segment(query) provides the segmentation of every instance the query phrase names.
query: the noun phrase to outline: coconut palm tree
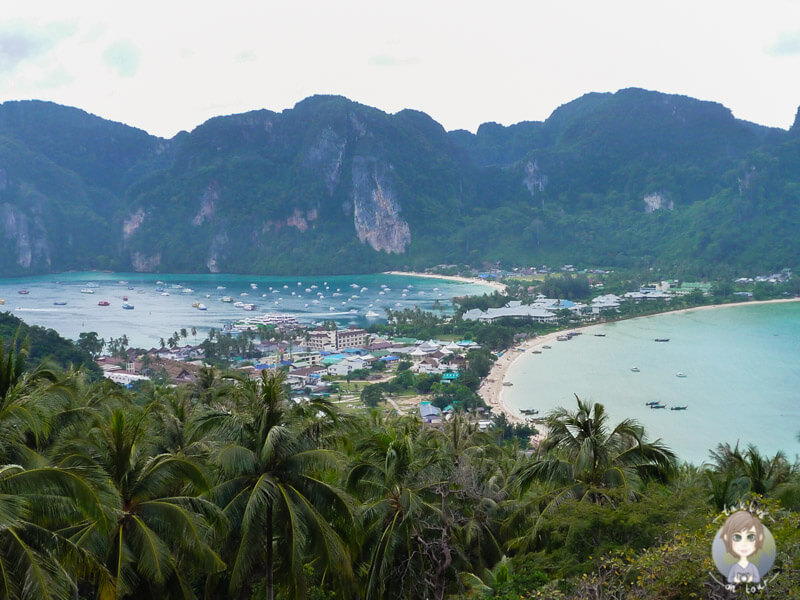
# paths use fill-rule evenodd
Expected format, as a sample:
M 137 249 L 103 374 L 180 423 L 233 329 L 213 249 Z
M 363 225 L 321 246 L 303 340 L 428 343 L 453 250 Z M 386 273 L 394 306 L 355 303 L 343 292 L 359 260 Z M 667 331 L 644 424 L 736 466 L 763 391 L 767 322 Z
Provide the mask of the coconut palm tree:
M 265 578 L 265 598 L 273 600 L 275 576 L 283 577 L 286 590 L 302 596 L 304 586 L 303 565 L 313 557 L 317 572 L 325 572 L 342 587 L 352 580 L 352 568 L 344 542 L 331 524 L 343 520 L 352 529 L 350 508 L 342 493 L 325 476 L 324 470 L 338 463 L 336 453 L 320 447 L 317 427 L 310 426 L 310 418 L 329 420 L 330 408 L 320 403 L 295 404 L 286 393 L 284 372 L 263 370 L 258 382 L 244 382 L 237 388 L 238 398 L 232 402 L 234 409 L 214 412 L 201 419 L 198 431 L 214 432 L 225 440 L 214 459 L 221 473 L 221 481 L 212 493 L 233 528 L 223 543 L 229 567 L 228 593 L 232 597 L 238 597 L 260 579 Z M 275 547 L 281 548 L 280 556 L 275 555 Z
M 129 409 L 116 409 L 101 417 L 88 432 L 69 437 L 57 450 L 61 466 L 81 469 L 95 475 L 103 498 L 106 521 L 86 520 L 63 531 L 71 542 L 99 557 L 112 576 L 111 580 L 98 582 L 98 596 L 102 598 L 163 597 L 173 594 L 177 597 L 191 598 L 190 576 L 198 571 L 210 574 L 223 570 L 224 564 L 208 544 L 212 525 L 220 526 L 223 521 L 216 506 L 197 495 L 208 489 L 206 477 L 195 461 L 188 457 L 166 453 L 158 454 L 148 438 L 149 411 Z
M 61 527 L 69 524 L 72 518 L 102 519 L 99 499 L 92 487 L 78 472 L 47 466 L 40 457 L 27 453 L 28 458 L 43 465 L 26 468 L 17 464 L 0 466 L 0 595 L 4 600 L 67 599 L 77 589 L 77 573 L 91 575 L 102 581 L 108 581 L 108 574 L 89 553 L 82 551 L 57 531 Z
M 22 440 L 30 441 L 32 446 L 37 446 L 41 438 L 46 437 L 50 428 L 51 417 L 69 402 L 73 392 L 72 386 L 45 362 L 33 369 L 27 369 L 26 360 L 28 353 L 27 340 L 20 343 L 16 334 L 7 350 L 0 338 L 0 461 L 13 459 L 14 451 L 20 449 Z M 26 440 L 27 435 L 32 439 Z
M 548 435 L 541 445 L 538 456 L 520 468 L 517 473 L 518 484 L 525 490 L 534 480 L 549 484 L 551 505 L 569 497 L 600 504 L 614 501 L 616 497 L 629 498 L 635 497 L 638 484 L 652 480 L 666 481 L 674 471 L 676 460 L 675 454 L 659 440 L 647 442 L 643 427 L 633 420 L 625 419 L 611 429 L 603 405 L 598 403 L 591 405 L 576 396 L 578 407 L 575 412 L 560 408 L 551 412 L 547 419 Z
M 443 468 L 448 468 L 452 461 L 447 455 L 435 451 L 435 446 L 418 444 L 419 421 L 401 420 L 390 426 L 370 432 L 361 440 L 356 449 L 358 459 L 350 470 L 347 479 L 347 486 L 363 503 L 359 518 L 361 555 L 359 559 L 367 573 L 364 594 L 365 598 L 426 597 L 431 592 L 423 578 L 407 577 L 408 573 L 428 573 L 431 566 L 425 551 L 436 546 L 440 550 L 442 539 L 432 540 L 430 528 L 437 526 L 439 534 L 446 535 L 442 523 L 441 497 L 437 498 L 436 488 L 443 483 Z

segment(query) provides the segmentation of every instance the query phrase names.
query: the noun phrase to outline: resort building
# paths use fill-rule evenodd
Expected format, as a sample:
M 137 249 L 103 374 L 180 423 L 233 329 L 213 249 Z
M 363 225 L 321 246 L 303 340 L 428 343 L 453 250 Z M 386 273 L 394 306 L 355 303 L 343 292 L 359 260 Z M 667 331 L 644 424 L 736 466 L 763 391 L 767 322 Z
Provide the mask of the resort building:
M 365 330 L 352 327 L 342 330 L 325 330 L 320 328 L 313 331 L 309 332 L 308 347 L 311 350 L 321 351 L 326 350 L 342 350 L 348 348 L 362 348 L 367 346 L 370 334 Z
M 513 301 L 501 308 L 490 308 L 485 311 L 478 309 L 472 309 L 463 314 L 463 320 L 475 320 L 487 322 L 493 322 L 502 318 L 530 319 L 536 322 L 547 323 L 552 323 L 556 321 L 556 314 L 551 310 L 535 305 L 523 305 L 518 301 Z M 556 308 L 568 308 L 564 306 Z

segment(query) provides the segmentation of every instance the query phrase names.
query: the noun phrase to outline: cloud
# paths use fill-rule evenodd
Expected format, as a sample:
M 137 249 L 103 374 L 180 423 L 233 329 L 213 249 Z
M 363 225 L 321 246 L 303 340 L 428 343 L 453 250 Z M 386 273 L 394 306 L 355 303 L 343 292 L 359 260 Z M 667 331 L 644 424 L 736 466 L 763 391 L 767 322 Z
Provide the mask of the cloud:
M 368 63 L 372 66 L 383 67 L 389 67 L 410 65 L 417 64 L 420 62 L 418 58 L 410 57 L 401 58 L 386 54 L 371 56 Z
M 103 59 L 107 67 L 122 77 L 133 77 L 137 73 L 139 65 L 140 57 L 138 49 L 131 43 L 126 41 L 120 41 L 108 46 L 103 54 Z
M 778 39 L 767 50 L 768 53 L 775 56 L 785 56 L 800 55 L 800 31 L 788 33 L 785 32 L 779 35 Z
M 236 63 L 245 63 L 254 62 L 257 58 L 254 52 L 248 50 L 244 50 L 236 55 L 234 59 Z
M 43 27 L 32 27 L 22 22 L 13 22 L 0 25 L 0 73 L 10 73 L 19 67 L 21 63 L 35 59 L 45 54 L 60 41 L 64 38 L 74 34 L 76 28 L 74 23 L 51 23 Z

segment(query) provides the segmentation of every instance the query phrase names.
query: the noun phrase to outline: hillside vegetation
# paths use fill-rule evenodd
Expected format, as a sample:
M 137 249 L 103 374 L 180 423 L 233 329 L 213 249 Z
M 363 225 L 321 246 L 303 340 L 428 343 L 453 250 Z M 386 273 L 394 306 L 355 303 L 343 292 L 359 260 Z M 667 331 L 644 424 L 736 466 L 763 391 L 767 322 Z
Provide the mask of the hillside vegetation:
M 785 132 L 738 120 L 723 105 L 632 88 L 613 94 L 588 94 L 556 109 L 546 121 L 511 125 L 483 124 L 476 133 L 447 131 L 422 112 L 407 110 L 391 115 L 338 96 L 313 96 L 280 113 L 264 110 L 216 118 L 168 140 L 67 107 L 36 101 L 0 104 L 0 275 L 91 268 L 169 272 L 354 273 L 396 268 L 501 261 L 508 264 L 579 263 L 614 266 L 687 265 L 701 273 L 727 268 L 767 270 L 798 266 L 800 214 L 800 123 Z

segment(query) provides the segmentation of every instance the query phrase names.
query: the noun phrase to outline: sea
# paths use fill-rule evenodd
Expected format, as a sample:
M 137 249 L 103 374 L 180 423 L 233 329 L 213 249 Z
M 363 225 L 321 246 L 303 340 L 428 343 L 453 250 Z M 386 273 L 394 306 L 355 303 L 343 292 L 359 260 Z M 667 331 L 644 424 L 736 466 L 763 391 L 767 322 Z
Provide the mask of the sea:
M 493 293 L 489 285 L 413 276 L 385 274 L 293 277 L 217 274 L 166 274 L 72 272 L 32 277 L 0 279 L 0 296 L 5 302 L 0 308 L 13 314 L 28 323 L 54 329 L 66 338 L 77 339 L 80 333 L 93 331 L 106 340 L 126 335 L 131 346 L 146 348 L 157 347 L 176 331 L 196 329 L 197 335 L 188 335 L 187 344 L 205 340 L 210 329 L 219 330 L 236 321 L 269 313 L 293 314 L 301 323 L 310 324 L 332 320 L 342 327 L 352 325 L 363 326 L 387 320 L 385 309 L 400 310 L 416 306 L 428 310 L 452 311 L 451 297 Z M 233 306 L 235 302 L 256 304 L 255 310 L 247 311 Z M 195 303 L 205 304 L 207 311 L 197 310 Z M 134 309 L 122 309 L 123 303 L 131 304 Z M 232 302 L 221 302 L 226 295 Z M 100 306 L 98 302 L 109 302 L 108 306 Z
M 510 366 L 505 379 L 514 385 L 503 389 L 503 400 L 512 409 L 538 409 L 540 418 L 558 406 L 576 410 L 576 395 L 583 400 L 602 403 L 607 410 L 611 426 L 629 417 L 643 424 L 650 440 L 659 438 L 683 460 L 698 465 L 710 461 L 709 452 L 724 442 L 744 449 L 751 443 L 768 456 L 782 450 L 790 461 L 797 459 L 800 449 L 800 302 L 732 306 L 644 317 L 590 327 L 568 341 L 553 341 L 550 349 L 538 354 L 526 352 Z M 650 409 L 645 403 L 655 401 L 667 406 L 663 409 Z M 669 410 L 677 406 L 687 406 L 686 410 Z M 656 338 L 670 339 L 666 342 L 654 342 Z

